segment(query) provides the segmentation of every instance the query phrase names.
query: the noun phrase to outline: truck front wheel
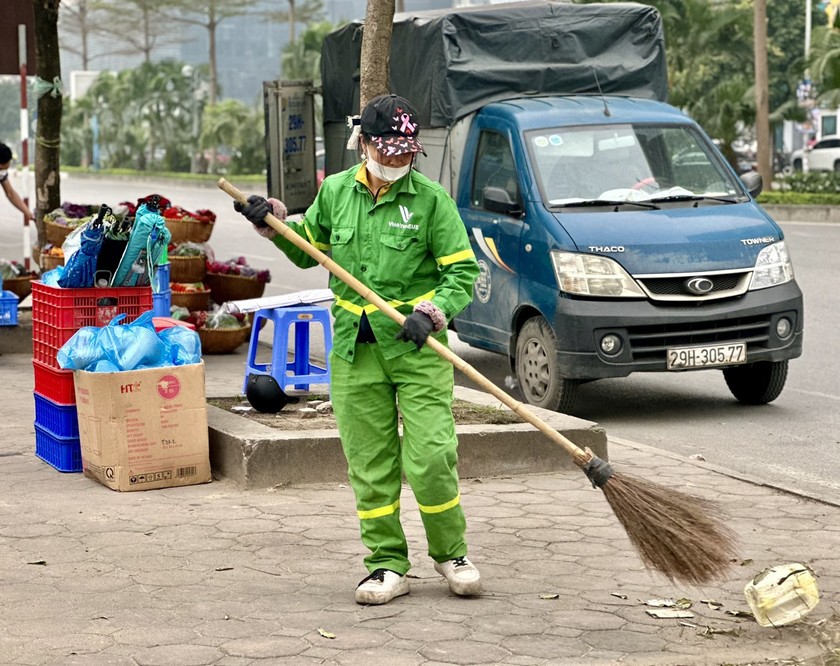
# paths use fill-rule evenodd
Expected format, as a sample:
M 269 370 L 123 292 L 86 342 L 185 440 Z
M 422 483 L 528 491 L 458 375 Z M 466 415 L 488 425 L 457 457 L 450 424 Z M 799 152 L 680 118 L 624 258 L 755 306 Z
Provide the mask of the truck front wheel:
M 517 379 L 525 400 L 529 404 L 546 409 L 568 413 L 572 410 L 579 383 L 575 380 L 567 379 L 560 376 L 556 355 L 557 348 L 555 335 L 545 319 L 541 317 L 535 317 L 526 321 L 520 331 L 516 347 L 516 359 L 515 364 Z
M 735 398 L 745 404 L 755 405 L 768 403 L 776 399 L 781 393 L 785 384 L 788 370 L 788 360 L 775 362 L 758 362 L 724 369 L 723 374 L 728 387 Z

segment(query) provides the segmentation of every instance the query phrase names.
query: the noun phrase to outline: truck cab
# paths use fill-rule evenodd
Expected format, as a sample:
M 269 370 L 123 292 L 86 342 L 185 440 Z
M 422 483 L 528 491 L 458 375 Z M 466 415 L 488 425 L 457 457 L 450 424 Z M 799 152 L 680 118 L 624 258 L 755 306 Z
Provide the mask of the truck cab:
M 757 173 L 736 174 L 701 128 L 667 101 L 667 67 L 661 17 L 656 8 L 634 3 L 579 3 L 527 0 L 514 3 L 397 14 L 394 21 L 390 67 L 392 91 L 412 101 L 417 108 L 424 150 L 413 166 L 445 187 L 456 202 L 480 267 L 472 303 L 449 323 L 463 342 L 507 357 L 527 403 L 564 412 L 573 412 L 576 390 L 583 382 L 641 372 L 721 370 L 732 393 L 742 403 L 761 404 L 774 400 L 784 388 L 789 360 L 802 354 L 803 304 L 781 229 L 755 201 L 762 184 Z M 305 81 L 296 98 L 287 81 L 265 87 L 269 142 L 269 192 L 285 201 L 290 212 L 304 211 L 315 195 L 314 150 L 308 168 L 301 147 L 315 145 L 298 134 L 315 123 Z M 357 163 L 358 155 L 347 149 L 352 114 L 358 113 L 363 22 L 357 20 L 326 35 L 322 51 L 323 133 L 327 176 Z
M 761 183 L 751 174 L 753 191 L 737 176 L 699 126 L 675 108 L 658 101 L 622 97 L 575 95 L 517 99 L 491 103 L 478 110 L 469 122 L 455 197 L 481 269 L 472 304 L 453 321 L 459 338 L 472 346 L 507 355 L 527 403 L 562 411 L 573 411 L 576 389 L 582 382 L 640 372 L 675 372 L 720 368 L 733 395 L 742 402 L 759 405 L 777 398 L 785 383 L 788 360 L 802 354 L 802 295 L 796 283 L 781 228 L 754 202 Z

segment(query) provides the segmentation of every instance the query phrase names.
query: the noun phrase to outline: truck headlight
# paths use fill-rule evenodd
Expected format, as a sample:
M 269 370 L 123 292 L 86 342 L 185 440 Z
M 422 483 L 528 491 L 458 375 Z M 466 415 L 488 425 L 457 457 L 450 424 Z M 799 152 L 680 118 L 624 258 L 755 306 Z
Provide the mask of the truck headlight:
M 603 297 L 627 297 L 636 298 L 645 296 L 640 288 L 629 274 L 615 261 L 604 256 L 557 251 L 552 251 L 551 256 L 559 288 L 565 293 L 579 295 Z
M 749 289 L 756 290 L 779 285 L 792 281 L 794 277 L 793 268 L 784 241 L 780 241 L 761 250 L 757 258 Z

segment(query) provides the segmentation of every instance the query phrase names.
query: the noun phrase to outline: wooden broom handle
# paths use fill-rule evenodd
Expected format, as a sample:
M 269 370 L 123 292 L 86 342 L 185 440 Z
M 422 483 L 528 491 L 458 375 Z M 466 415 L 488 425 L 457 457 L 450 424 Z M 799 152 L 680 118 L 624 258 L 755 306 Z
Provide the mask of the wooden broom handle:
M 531 424 L 564 449 L 575 459 L 576 464 L 582 467 L 591 460 L 591 454 L 583 450 L 561 434 L 515 399 L 493 383 L 447 347 L 430 335 L 426 340 L 426 344 L 471 380 L 497 398 L 521 418 Z M 286 224 L 270 213 L 265 216 L 264 221 L 287 240 L 303 251 L 356 292 L 368 302 L 374 305 L 401 326 L 405 320 L 405 316 L 324 253 L 297 234 Z M 247 196 L 223 178 L 219 178 L 218 187 L 234 199 L 244 205 L 248 205 Z

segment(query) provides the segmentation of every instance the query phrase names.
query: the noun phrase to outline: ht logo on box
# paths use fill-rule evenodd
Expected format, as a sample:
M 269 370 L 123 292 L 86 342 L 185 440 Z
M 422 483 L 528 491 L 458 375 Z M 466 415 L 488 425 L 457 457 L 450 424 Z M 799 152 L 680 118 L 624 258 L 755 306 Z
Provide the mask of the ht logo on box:
M 132 383 L 124 384 L 120 386 L 120 392 L 124 394 L 129 393 L 140 392 L 140 382 L 134 382 Z

